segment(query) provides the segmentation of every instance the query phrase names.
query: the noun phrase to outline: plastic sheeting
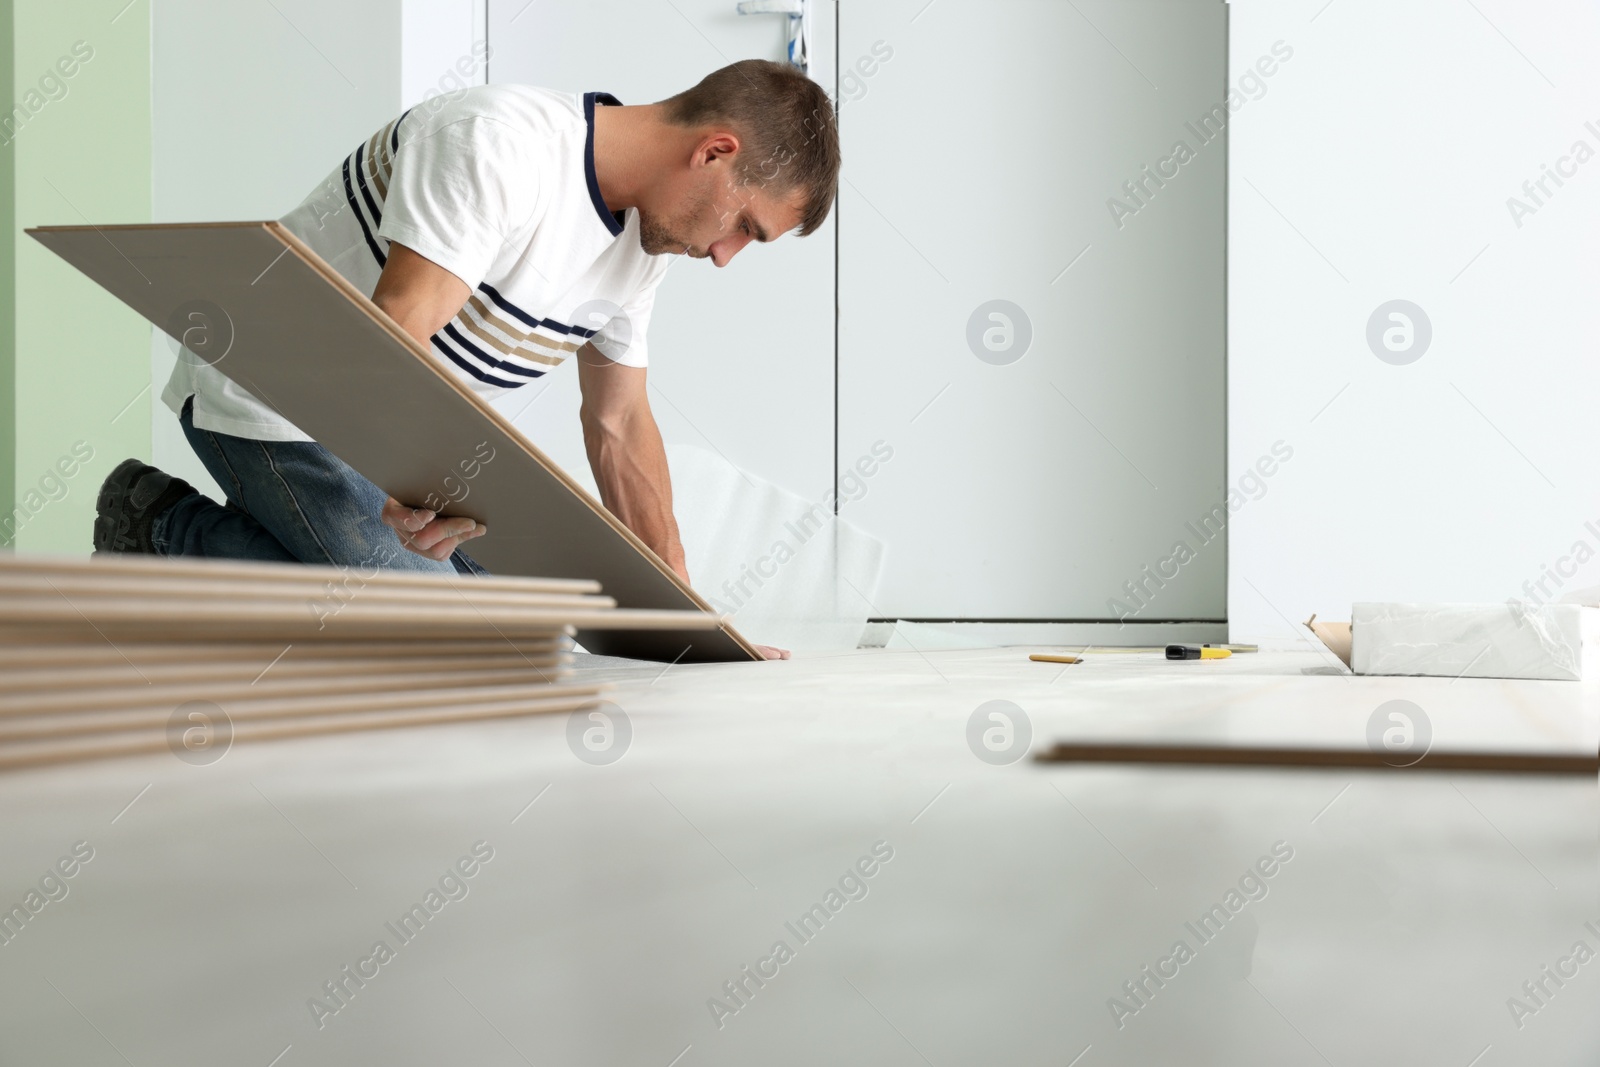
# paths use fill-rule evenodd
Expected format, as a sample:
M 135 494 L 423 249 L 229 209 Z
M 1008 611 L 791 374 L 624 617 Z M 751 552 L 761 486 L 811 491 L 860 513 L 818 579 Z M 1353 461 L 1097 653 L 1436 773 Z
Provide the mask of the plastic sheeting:
M 1355 674 L 1563 680 L 1600 679 L 1600 608 L 1564 603 L 1533 605 L 1514 600 L 1504 604 L 1444 604 L 1358 603 L 1353 606 L 1351 664 Z
M 997 647 L 1002 644 L 987 631 L 971 627 L 965 629 L 940 626 L 898 619 L 893 625 L 893 631 L 885 645 L 888 650 L 926 652 L 932 650 L 960 650 Z
M 752 641 L 802 652 L 855 650 L 872 612 L 871 603 L 883 568 L 884 544 L 834 515 L 830 499 L 812 501 L 742 471 L 708 449 L 675 444 L 668 449 L 677 517 L 692 585 L 716 609 L 731 616 L 735 626 Z

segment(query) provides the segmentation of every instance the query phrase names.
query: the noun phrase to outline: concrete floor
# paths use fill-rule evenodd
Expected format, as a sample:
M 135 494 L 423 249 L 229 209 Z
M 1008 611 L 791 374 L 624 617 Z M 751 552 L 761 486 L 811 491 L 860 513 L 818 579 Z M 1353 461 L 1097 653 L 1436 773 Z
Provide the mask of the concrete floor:
M 599 766 L 575 756 L 565 716 L 238 747 L 208 767 L 161 756 L 0 775 L 0 905 L 16 901 L 81 840 L 94 855 L 0 952 L 0 1063 L 98 1065 L 569 1064 L 697 1067 L 712 1064 L 1034 1065 L 1265 1064 L 1593 1065 L 1600 1057 L 1600 964 L 1587 956 L 1516 1020 L 1507 1004 L 1581 943 L 1600 952 L 1600 791 L 1593 779 L 1394 772 L 1092 768 L 983 761 L 967 743 L 973 711 L 995 699 L 1024 709 L 1035 752 L 1060 736 L 1363 744 L 1374 708 L 1404 698 L 1425 710 L 1436 746 L 1594 747 L 1600 737 L 1600 685 L 1349 678 L 1312 654 L 1263 652 L 1222 662 L 1170 664 L 1148 655 L 1106 655 L 1069 668 L 1027 662 L 1024 649 L 870 653 L 769 664 L 685 667 L 589 662 L 632 728 L 623 757 Z M 473 877 L 449 880 L 422 930 L 404 942 L 389 927 L 480 842 Z M 1276 847 L 1271 877 L 1245 879 L 1235 914 L 1205 941 L 1188 928 Z M 790 928 L 815 902 L 838 909 L 804 941 Z M 341 1005 L 323 986 L 338 978 L 352 991 Z M 723 987 L 736 979 L 754 992 L 736 1001 Z

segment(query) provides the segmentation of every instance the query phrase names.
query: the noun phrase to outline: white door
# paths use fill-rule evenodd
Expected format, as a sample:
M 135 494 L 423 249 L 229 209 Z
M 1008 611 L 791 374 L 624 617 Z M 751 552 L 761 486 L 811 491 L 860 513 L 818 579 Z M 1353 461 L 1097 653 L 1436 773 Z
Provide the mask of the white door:
M 1138 621 L 1223 619 L 1225 611 L 1223 536 L 1204 541 L 1191 529 L 1222 500 L 1224 486 L 1224 140 L 1202 143 L 1191 130 L 1226 93 L 1226 8 L 1220 0 L 877 0 L 846 6 L 839 26 L 844 170 L 840 207 L 839 458 L 841 468 L 886 447 L 893 453 L 843 504 L 841 515 L 887 543 L 887 566 L 874 613 L 888 618 L 1070 621 L 1118 619 L 1122 602 Z M 1195 154 L 1159 186 L 1142 172 L 1170 156 L 1181 139 Z M 1147 192 L 1135 201 L 1122 183 L 1142 181 Z

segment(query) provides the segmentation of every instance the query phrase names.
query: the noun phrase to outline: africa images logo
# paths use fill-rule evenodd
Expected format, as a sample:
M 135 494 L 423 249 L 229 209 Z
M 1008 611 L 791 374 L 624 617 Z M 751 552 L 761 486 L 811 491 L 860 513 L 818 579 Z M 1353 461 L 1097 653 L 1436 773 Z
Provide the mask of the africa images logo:
M 1397 768 L 1409 767 L 1421 761 L 1430 749 L 1432 737 L 1431 723 L 1424 710 L 1410 700 L 1394 699 L 1380 705 L 1370 714 L 1366 728 L 1367 746 L 1386 763 Z

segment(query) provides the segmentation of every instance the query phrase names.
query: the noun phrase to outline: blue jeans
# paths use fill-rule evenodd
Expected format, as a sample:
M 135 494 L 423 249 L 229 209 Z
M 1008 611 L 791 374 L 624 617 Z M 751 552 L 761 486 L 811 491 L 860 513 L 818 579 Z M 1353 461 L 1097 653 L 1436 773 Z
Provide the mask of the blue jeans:
M 188 495 L 155 518 L 151 537 L 160 555 L 303 563 L 445 573 L 484 574 L 484 569 L 457 548 L 448 561 L 434 561 L 404 548 L 395 530 L 382 522 L 380 515 L 388 495 L 317 443 L 252 440 L 195 428 L 192 419 L 192 396 L 185 403 L 179 420 L 190 445 L 227 496 L 225 507 L 199 493 Z

